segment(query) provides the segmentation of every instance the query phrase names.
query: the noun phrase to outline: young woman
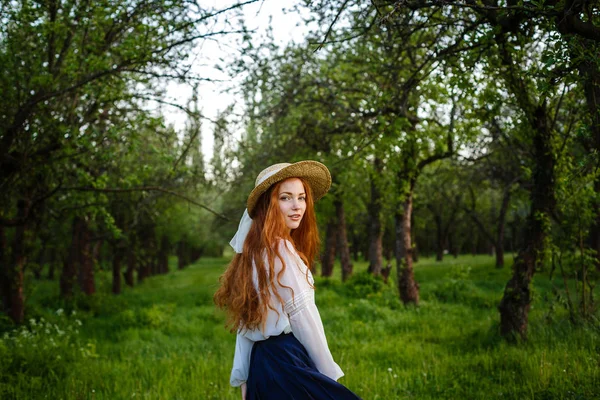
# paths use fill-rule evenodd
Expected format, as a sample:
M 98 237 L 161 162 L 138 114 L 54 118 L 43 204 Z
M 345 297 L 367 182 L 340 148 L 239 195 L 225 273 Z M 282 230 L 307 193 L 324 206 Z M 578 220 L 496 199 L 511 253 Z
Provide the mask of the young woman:
M 259 399 L 360 399 L 336 380 L 344 375 L 330 353 L 319 313 L 314 302 L 314 281 L 309 268 L 317 255 L 319 242 L 314 206 L 314 202 L 326 194 L 331 184 L 330 172 L 323 164 L 313 161 L 302 161 L 294 164 L 275 164 L 262 171 L 256 179 L 255 186 L 247 200 L 247 206 L 236 234 L 230 243 L 237 253 L 220 280 L 221 285 L 214 297 L 216 305 L 227 310 L 229 326 L 237 333 L 235 352 L 230 382 L 233 387 L 241 386 L 242 398 L 250 400 Z

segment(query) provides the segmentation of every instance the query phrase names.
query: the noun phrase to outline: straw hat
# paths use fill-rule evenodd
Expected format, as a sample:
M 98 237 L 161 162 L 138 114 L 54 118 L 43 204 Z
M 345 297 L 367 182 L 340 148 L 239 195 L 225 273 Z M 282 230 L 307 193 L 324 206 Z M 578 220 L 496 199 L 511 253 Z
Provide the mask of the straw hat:
M 331 176 L 329 171 L 325 165 L 316 161 L 307 160 L 298 162 L 293 164 L 287 163 L 283 163 L 275 164 L 263 170 L 256 179 L 254 188 L 248 197 L 247 202 L 247 207 L 250 217 L 253 217 L 254 209 L 261 195 L 264 193 L 274 184 L 289 178 L 302 178 L 310 184 L 313 194 L 314 200 L 317 201 L 327 193 L 331 185 Z

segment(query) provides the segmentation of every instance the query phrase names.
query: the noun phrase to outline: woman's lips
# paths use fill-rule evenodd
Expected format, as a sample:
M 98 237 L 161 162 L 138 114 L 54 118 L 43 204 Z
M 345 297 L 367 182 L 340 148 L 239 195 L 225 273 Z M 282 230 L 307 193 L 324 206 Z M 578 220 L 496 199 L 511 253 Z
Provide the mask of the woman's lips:
M 290 215 L 289 218 L 294 221 L 297 221 L 301 219 L 302 217 L 301 215 L 297 214 L 293 215 Z

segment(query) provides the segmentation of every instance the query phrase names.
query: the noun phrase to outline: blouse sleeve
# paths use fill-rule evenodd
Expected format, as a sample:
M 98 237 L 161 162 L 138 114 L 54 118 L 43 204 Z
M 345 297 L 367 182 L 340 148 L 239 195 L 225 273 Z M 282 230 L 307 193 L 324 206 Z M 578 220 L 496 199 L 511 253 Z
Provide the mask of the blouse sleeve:
M 234 356 L 233 367 L 231 372 L 230 383 L 232 387 L 238 387 L 247 381 L 249 369 L 251 351 L 254 342 L 238 332 L 236 338 L 236 344 Z
M 279 293 L 284 303 L 284 310 L 288 315 L 293 334 L 306 349 L 310 357 L 319 371 L 333 380 L 337 380 L 344 375 L 340 367 L 334 361 L 328 346 L 321 318 L 314 300 L 314 290 L 307 281 L 307 268 L 295 251 L 291 243 L 282 241 L 283 245 L 278 248 L 286 265 L 286 269 L 280 280 L 282 284 L 293 289 L 293 297 L 291 290 L 285 287 L 280 287 Z M 275 271 L 281 271 L 281 261 L 276 257 Z

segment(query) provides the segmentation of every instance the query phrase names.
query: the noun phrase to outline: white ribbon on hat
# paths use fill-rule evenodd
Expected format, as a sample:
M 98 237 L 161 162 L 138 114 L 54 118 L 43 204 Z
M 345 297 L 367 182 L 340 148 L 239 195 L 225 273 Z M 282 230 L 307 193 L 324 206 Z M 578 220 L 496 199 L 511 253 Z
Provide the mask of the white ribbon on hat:
M 239 223 L 238 229 L 236 233 L 229 243 L 236 253 L 242 253 L 245 240 L 253 222 L 248 213 L 246 208 Z

